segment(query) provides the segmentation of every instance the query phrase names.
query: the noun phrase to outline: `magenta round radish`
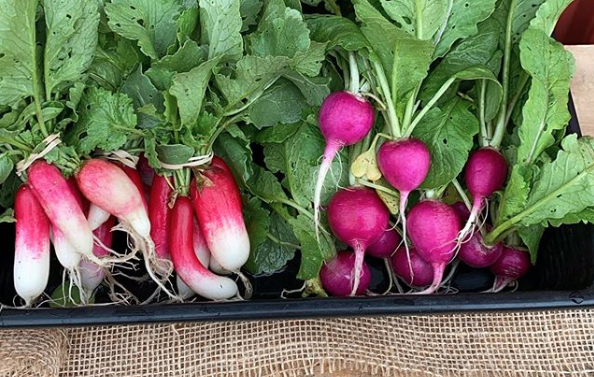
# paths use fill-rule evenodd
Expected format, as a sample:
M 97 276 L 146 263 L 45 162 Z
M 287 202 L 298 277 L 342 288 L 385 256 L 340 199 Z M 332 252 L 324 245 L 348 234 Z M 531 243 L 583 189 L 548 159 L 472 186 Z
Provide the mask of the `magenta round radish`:
M 336 155 L 342 147 L 354 145 L 364 139 L 371 129 L 375 120 L 373 106 L 362 97 L 347 91 L 338 91 L 330 94 L 324 101 L 321 106 L 318 117 L 319 126 L 326 143 L 322 162 L 318 174 L 315 186 L 314 197 L 314 218 L 316 233 L 318 235 L 319 223 L 319 215 L 321 196 L 322 190 L 326 176 Z
M 394 229 L 389 229 L 384 231 L 381 237 L 375 242 L 368 246 L 367 250 L 367 254 L 374 257 L 379 258 L 389 258 L 396 250 L 401 243 L 402 239 L 399 233 Z
M 468 219 L 458 238 L 463 242 L 465 237 L 469 234 L 478 215 L 482 208 L 484 200 L 503 187 L 507 176 L 508 165 L 506 160 L 502 154 L 494 148 L 488 147 L 483 147 L 473 152 L 470 156 L 466 164 L 465 171 L 465 181 L 468 189 L 473 198 L 472 208 Z
M 484 244 L 481 232 L 477 231 L 469 240 L 461 244 L 458 255 L 461 260 L 468 265 L 475 268 L 483 268 L 491 266 L 501 255 L 503 250 L 503 244 L 499 243 L 492 246 L 488 246 Z
M 410 241 L 421 258 L 432 265 L 434 273 L 434 278 L 430 287 L 426 290 L 420 293 L 424 294 L 435 292 L 440 286 L 445 268 L 449 262 L 453 259 L 457 246 L 457 237 L 461 227 L 458 216 L 454 210 L 448 205 L 442 202 L 435 200 L 425 200 L 416 204 L 410 211 L 408 216 Z
M 470 217 L 470 211 L 464 202 L 457 202 L 451 205 L 451 206 L 456 212 L 459 218 L 461 223 L 465 223 L 467 222 L 469 217 Z
M 504 246 L 501 256 L 499 257 L 491 267 L 491 270 L 496 276 L 493 292 L 497 292 L 505 288 L 508 284 L 525 276 L 529 271 L 531 267 L 530 255 L 525 251 L 510 247 Z
M 355 267 L 352 277 L 354 281 L 352 295 L 358 290 L 360 272 L 363 265 L 365 252 L 367 248 L 381 237 L 389 225 L 389 211 L 376 193 L 371 189 L 360 187 L 350 187 L 339 191 L 331 198 L 328 208 L 328 221 L 331 229 L 338 239 L 352 248 L 356 256 Z
M 355 272 L 356 254 L 349 251 L 340 251 L 335 258 L 323 265 L 320 273 L 320 277 L 323 287 L 330 295 L 340 297 L 346 297 L 352 294 L 354 288 L 352 276 Z M 354 294 L 360 295 L 365 293 L 369 287 L 371 279 L 371 273 L 369 268 L 364 261 L 359 274 L 359 284 Z
M 432 265 L 423 260 L 419 255 L 414 248 L 409 249 L 410 259 L 410 264 L 407 254 L 406 248 L 400 247 L 392 257 L 392 266 L 395 274 L 407 284 L 412 287 L 424 287 L 429 285 L 433 282 L 434 274 Z

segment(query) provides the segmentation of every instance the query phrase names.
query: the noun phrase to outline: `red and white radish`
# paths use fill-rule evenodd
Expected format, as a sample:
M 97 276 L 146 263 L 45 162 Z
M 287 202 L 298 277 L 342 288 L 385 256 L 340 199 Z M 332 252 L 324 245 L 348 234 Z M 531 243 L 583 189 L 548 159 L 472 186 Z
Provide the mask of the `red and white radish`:
M 371 272 L 365 261 L 359 269 L 358 286 L 356 289 L 354 286 L 354 281 L 352 277 L 355 272 L 356 256 L 353 252 L 347 251 L 339 251 L 335 258 L 323 265 L 320 274 L 320 279 L 324 288 L 330 295 L 340 297 L 346 297 L 353 294 L 353 290 L 355 290 L 355 294 L 360 295 L 364 294 L 368 290 L 371 280 Z
M 512 247 L 504 246 L 501 256 L 495 262 L 491 267 L 491 270 L 496 276 L 492 292 L 498 292 L 502 290 L 511 283 L 525 276 L 529 271 L 531 267 L 530 255 L 525 251 Z
M 491 196 L 494 192 L 502 188 L 507 177 L 508 167 L 506 159 L 500 152 L 493 148 L 489 147 L 483 147 L 473 152 L 466 163 L 465 172 L 465 179 L 466 185 L 473 199 L 470 215 L 458 238 L 460 242 L 463 242 L 468 234 L 472 231 L 475 221 L 484 204 L 484 200 Z
M 425 287 L 430 285 L 433 281 L 434 273 L 432 265 L 421 258 L 414 248 L 409 249 L 410 260 L 408 256 L 406 248 L 400 247 L 392 257 L 392 266 L 395 274 L 407 284 L 412 287 Z
M 199 225 L 194 215 L 193 228 L 193 248 L 196 256 L 200 262 L 205 268 L 209 268 L 210 258 L 210 252 L 207 245 Z M 177 275 L 176 285 L 178 289 L 179 294 L 182 299 L 188 299 L 193 296 L 195 292 L 183 282 L 179 275 Z
M 389 212 L 379 196 L 371 189 L 360 187 L 350 187 L 340 190 L 331 198 L 328 209 L 328 221 L 331 229 L 338 239 L 346 244 L 355 251 L 355 266 L 351 278 L 353 282 L 351 294 L 353 295 L 357 292 L 366 249 L 381 237 L 389 225 Z
M 28 183 L 44 210 L 51 223 L 53 228 L 60 231 L 71 246 L 80 254 L 98 263 L 102 263 L 93 256 L 93 235 L 82 209 L 67 181 L 62 175 L 58 168 L 50 164 L 43 160 L 37 160 L 28 168 Z
M 17 294 L 24 299 L 26 306 L 30 307 L 34 302 L 44 291 L 48 282 L 50 266 L 50 222 L 31 188 L 22 185 L 16 193 L 14 205 L 16 224 L 15 255 L 14 268 L 14 284 Z
M 193 210 L 192 201 L 187 197 L 181 196 L 177 198 L 170 217 L 169 238 L 171 257 L 176 272 L 188 287 L 201 296 L 209 299 L 218 300 L 228 299 L 237 295 L 238 289 L 234 281 L 228 278 L 216 275 L 203 266 L 196 256 L 193 238 Z
M 95 290 L 104 279 L 105 275 L 105 269 L 86 259 L 81 259 L 80 268 L 82 287 L 86 290 L 89 295 Z M 107 257 L 110 255 L 110 251 L 106 248 L 111 248 L 113 237 L 112 229 L 115 224 L 115 217 L 109 215 L 108 219 L 95 230 L 93 232 L 95 236 L 100 243 L 96 243 L 93 249 L 93 252 L 96 257 L 101 258 Z
M 120 163 L 116 163 L 126 174 L 134 184 L 138 190 L 141 194 L 142 202 L 146 210 L 148 211 L 148 202 L 146 193 L 145 186 L 142 181 L 142 179 L 138 171 L 135 169 Z
M 169 259 L 168 232 L 168 227 L 171 210 L 169 204 L 173 190 L 170 178 L 159 175 L 156 175 L 153 180 L 153 184 L 151 188 L 148 214 L 151 225 L 150 235 L 155 245 L 156 254 L 158 258 Z
M 318 234 L 319 225 L 321 196 L 325 178 L 331 168 L 332 162 L 342 147 L 354 145 L 364 139 L 371 129 L 374 122 L 374 113 L 373 106 L 362 97 L 347 91 L 337 91 L 326 97 L 321 106 L 318 118 L 320 129 L 326 143 L 322 161 L 315 184 L 314 197 L 314 218 L 316 234 Z
M 234 272 L 238 272 L 248 259 L 250 251 L 250 242 L 242 212 L 242 203 L 239 189 L 230 169 L 222 159 L 215 156 L 210 167 L 201 172 L 201 176 L 191 181 L 190 192 L 195 212 L 203 234 L 212 256 L 224 269 Z
M 91 204 L 88 213 L 87 220 L 92 231 L 94 231 L 100 227 L 104 223 L 108 220 L 111 215 L 110 213 L 104 210 L 97 205 Z
M 424 291 L 419 294 L 425 294 L 434 293 L 440 286 L 443 278 L 443 274 L 447 265 L 453 258 L 458 245 L 456 241 L 461 227 L 459 218 L 455 211 L 448 205 L 442 202 L 434 200 L 424 200 L 412 207 L 408 215 L 409 221 L 409 232 L 411 243 L 421 258 L 432 265 L 434 271 L 432 284 Z

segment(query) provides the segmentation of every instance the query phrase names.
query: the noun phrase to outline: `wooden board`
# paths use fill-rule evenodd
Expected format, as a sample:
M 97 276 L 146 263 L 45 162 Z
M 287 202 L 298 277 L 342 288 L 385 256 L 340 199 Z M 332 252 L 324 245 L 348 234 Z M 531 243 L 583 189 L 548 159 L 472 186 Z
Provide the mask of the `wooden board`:
M 574 55 L 576 62 L 576 69 L 571 88 L 580 124 L 583 134 L 594 135 L 594 45 L 579 45 L 577 46 L 566 46 L 566 49 Z

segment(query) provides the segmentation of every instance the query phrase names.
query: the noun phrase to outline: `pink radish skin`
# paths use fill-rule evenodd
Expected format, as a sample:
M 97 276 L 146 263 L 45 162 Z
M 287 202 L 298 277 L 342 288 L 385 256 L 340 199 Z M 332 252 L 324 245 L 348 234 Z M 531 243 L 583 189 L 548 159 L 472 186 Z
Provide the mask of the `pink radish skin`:
M 200 262 L 205 268 L 209 268 L 210 258 L 210 252 L 207 245 L 199 225 L 194 215 L 193 228 L 193 243 L 194 251 L 196 256 Z M 176 280 L 176 285 L 178 289 L 180 296 L 185 300 L 190 298 L 194 296 L 195 292 L 183 282 L 179 275 L 177 275 Z
M 412 287 L 424 287 L 428 286 L 433 282 L 434 274 L 432 265 L 423 260 L 419 255 L 414 248 L 409 249 L 410 259 L 410 264 L 408 258 L 406 249 L 404 247 L 400 247 L 392 257 L 392 266 L 395 274 L 407 284 Z
M 409 138 L 385 142 L 379 149 L 377 156 L 378 166 L 384 178 L 395 188 L 400 192 L 399 205 L 399 217 L 402 221 L 402 228 L 405 248 L 408 248 L 407 237 L 407 227 L 406 208 L 409 194 L 420 186 L 425 179 L 430 169 L 430 153 L 427 147 L 421 140 L 414 138 Z
M 425 200 L 416 204 L 410 211 L 408 216 L 409 220 L 409 229 L 410 239 L 412 244 L 421 258 L 432 265 L 434 273 L 434 278 L 431 286 L 418 294 L 427 294 L 434 293 L 439 287 L 443 278 L 444 271 L 448 263 L 453 259 L 457 246 L 457 237 L 461 227 L 459 219 L 455 211 L 448 205 L 442 202 L 434 200 Z
M 359 279 L 363 265 L 366 249 L 380 238 L 388 227 L 389 212 L 380 198 L 373 190 L 361 187 L 352 187 L 340 190 L 331 198 L 328 209 L 328 221 L 331 229 L 337 238 L 355 250 L 355 268 L 351 277 L 354 281 L 351 294 L 355 294 L 359 285 Z
M 126 174 L 134 184 L 142 195 L 141 196 L 143 204 L 148 213 L 148 204 L 145 187 L 142 182 L 142 178 L 137 170 L 125 165 L 117 163 L 117 167 L 118 165 Z
M 354 287 L 352 278 L 355 271 L 356 255 L 349 251 L 340 251 L 335 258 L 323 265 L 320 273 L 320 277 L 323 287 L 330 295 L 338 297 L 346 297 L 352 294 Z M 355 294 L 360 295 L 364 294 L 368 290 L 371 280 L 371 273 L 369 268 L 366 263 L 363 263 L 359 275 L 359 284 L 356 290 Z
M 326 143 L 322 161 L 315 185 L 314 198 L 314 218 L 316 234 L 318 234 L 319 225 L 321 196 L 325 178 L 331 167 L 332 162 L 341 148 L 345 146 L 351 146 L 363 140 L 372 128 L 374 121 L 374 113 L 373 106 L 362 97 L 346 91 L 339 91 L 332 93 L 326 97 L 320 108 L 318 119 L 320 129 Z
M 191 181 L 190 192 L 195 212 L 203 234 L 212 256 L 226 270 L 238 272 L 248 259 L 250 251 L 250 243 L 249 238 L 243 217 L 241 196 L 237 185 L 230 169 L 222 159 L 215 156 L 210 167 L 202 172 L 203 183 L 198 187 L 195 178 Z
M 173 192 L 171 180 L 167 177 L 155 175 L 150 195 L 148 216 L 151 223 L 151 237 L 154 243 L 157 257 L 165 259 L 169 259 L 168 230 L 168 226 L 171 210 L 168 205 Z
M 483 206 L 484 200 L 489 197 L 496 191 L 502 188 L 505 182 L 507 175 L 508 165 L 503 155 L 495 149 L 490 147 L 483 147 L 472 153 L 467 162 L 465 169 L 465 181 L 468 189 L 473 198 L 472 208 L 468 219 L 458 238 L 462 242 L 471 231 L 474 225 L 476 219 Z
M 16 222 L 15 257 L 14 266 L 14 284 L 17 294 L 23 299 L 29 308 L 33 303 L 44 291 L 48 283 L 50 264 L 50 222 L 40 204 L 30 188 L 26 186 L 21 186 L 16 194 L 14 206 Z
M 461 244 L 458 255 L 461 260 L 468 265 L 475 268 L 483 268 L 491 266 L 501 255 L 503 250 L 503 244 L 499 243 L 493 246 L 488 246 L 484 244 L 481 232 L 476 232 L 469 240 Z
M 89 293 L 93 292 L 102 282 L 105 276 L 104 269 L 96 264 L 86 259 L 81 259 L 80 268 L 82 287 Z M 108 248 L 112 247 L 113 234 L 112 229 L 115 224 L 115 218 L 111 216 L 93 232 L 96 238 Z M 99 244 L 95 244 L 93 251 L 94 255 L 99 258 L 108 257 L 111 253 Z
M 452 207 L 456 212 L 459 218 L 461 223 L 466 223 L 468 220 L 470 216 L 470 211 L 464 202 L 457 202 L 451 205 Z
M 74 279 L 74 283 L 77 287 L 80 283 L 78 275 L 78 266 L 82 257 L 68 241 L 63 233 L 58 229 L 53 227 L 50 231 L 52 241 L 56 255 L 60 263 L 68 272 L 71 279 Z M 83 212 L 85 211 L 85 204 L 76 184 L 75 178 L 71 178 L 67 180 L 69 189 L 75 198 Z M 88 201 L 86 204 L 88 210 Z
M 98 205 L 91 204 L 88 213 L 87 220 L 92 231 L 94 231 L 100 227 L 104 222 L 108 220 L 111 215 L 110 213 L 97 206 Z
M 234 297 L 238 292 L 238 288 L 234 281 L 228 278 L 215 275 L 203 266 L 196 256 L 194 248 L 193 233 L 193 219 L 194 215 L 191 201 L 188 197 L 182 196 L 177 198 L 170 218 L 169 237 L 169 241 L 171 248 L 171 257 L 176 272 L 188 287 L 201 296 L 209 299 L 218 300 L 228 299 Z
M 368 246 L 367 251 L 366 249 L 367 254 L 377 258 L 388 258 L 392 256 L 402 242 L 402 239 L 399 233 L 394 229 L 390 229 L 383 232 L 382 236 L 375 242 Z
M 510 247 L 504 246 L 501 256 L 495 262 L 491 267 L 491 271 L 496 275 L 493 291 L 498 292 L 504 289 L 508 284 L 525 276 L 529 271 L 531 267 L 530 255 L 525 251 Z
M 84 214 L 76 197 L 71 190 L 68 183 L 57 167 L 49 164 L 43 160 L 36 160 L 28 170 L 28 183 L 44 210 L 54 228 L 62 232 L 69 244 L 80 254 L 88 258 L 93 259 L 93 235 Z

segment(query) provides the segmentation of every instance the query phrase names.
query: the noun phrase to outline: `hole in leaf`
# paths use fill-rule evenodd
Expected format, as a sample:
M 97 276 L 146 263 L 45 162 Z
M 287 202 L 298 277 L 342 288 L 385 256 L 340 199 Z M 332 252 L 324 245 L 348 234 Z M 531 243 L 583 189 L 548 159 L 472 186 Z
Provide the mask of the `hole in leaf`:
M 66 14 L 66 18 L 70 20 L 71 18 L 72 20 L 72 16 L 70 14 Z
M 136 6 L 135 8 L 132 4 L 130 7 L 131 10 L 136 10 Z
M 121 28 L 121 24 L 120 23 L 116 23 L 115 26 L 119 28 L 120 26 Z
M 443 139 L 443 144 L 445 145 L 449 144 L 448 143 L 447 139 Z
M 413 24 L 412 23 L 411 19 L 408 17 L 403 17 L 402 19 L 409 25 Z
M 140 19 L 138 19 L 137 22 L 140 26 L 144 27 L 144 20 Z
M 0 53 L 0 59 L 4 57 L 6 55 L 4 53 Z
M 471 5 L 468 3 L 466 3 L 465 6 L 467 8 Z

